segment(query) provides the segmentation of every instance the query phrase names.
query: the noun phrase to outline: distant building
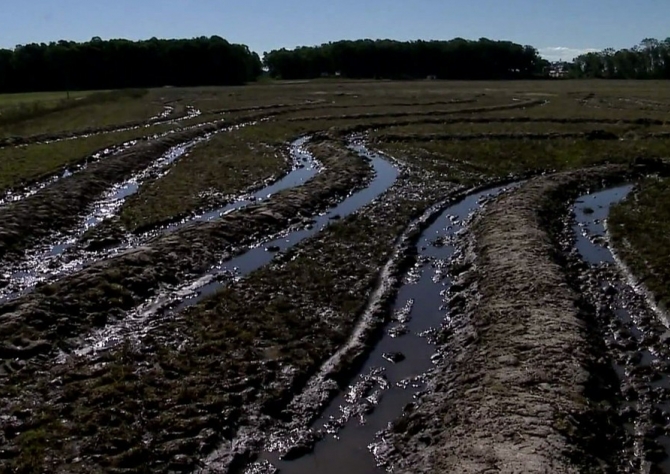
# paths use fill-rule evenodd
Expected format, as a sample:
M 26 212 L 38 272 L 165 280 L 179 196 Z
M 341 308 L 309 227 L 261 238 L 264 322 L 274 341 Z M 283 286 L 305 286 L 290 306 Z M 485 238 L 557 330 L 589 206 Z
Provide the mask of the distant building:
M 568 76 L 568 68 L 566 62 L 553 62 L 549 67 L 547 73 L 549 77 L 556 78 L 563 78 Z

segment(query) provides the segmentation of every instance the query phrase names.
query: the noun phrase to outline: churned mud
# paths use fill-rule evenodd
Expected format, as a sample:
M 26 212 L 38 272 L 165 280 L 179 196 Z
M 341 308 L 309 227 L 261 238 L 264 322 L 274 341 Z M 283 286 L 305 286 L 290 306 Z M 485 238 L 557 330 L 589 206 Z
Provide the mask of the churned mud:
M 131 179 L 134 174 L 148 168 L 154 162 L 176 147 L 185 146 L 194 139 L 235 124 L 220 122 L 177 133 L 154 140 L 137 144 L 102 161 L 92 164 L 79 173 L 57 181 L 25 199 L 10 204 L 0 209 L 0 259 L 14 259 L 24 250 L 40 242 L 51 234 L 74 227 L 81 216 L 85 214 L 90 203 L 97 197 L 125 180 Z
M 151 466 L 157 471 L 193 468 L 201 453 L 206 454 L 229 438 L 245 439 L 245 429 L 260 429 L 259 413 L 277 413 L 286 396 L 292 392 L 291 378 L 299 383 L 306 365 L 313 366 L 312 358 L 322 358 L 324 347 L 335 348 L 355 319 L 343 325 L 336 321 L 355 311 L 359 295 L 374 279 L 377 260 L 386 247 L 354 234 L 344 242 L 336 237 L 349 235 L 340 219 L 376 197 L 391 183 L 382 168 L 377 168 L 384 187 L 367 187 L 323 217 L 332 222 L 323 239 L 309 240 L 309 250 L 280 258 L 283 271 L 274 268 L 254 273 L 253 279 L 243 280 L 230 289 L 224 287 L 215 295 L 166 319 L 147 334 L 138 347 L 126 346 L 85 357 L 72 355 L 41 362 L 35 361 L 8 377 L 32 394 L 42 394 L 57 404 L 34 406 L 31 397 L 17 397 L 14 401 L 25 407 L 32 406 L 36 409 L 30 417 L 43 430 L 53 434 L 84 426 L 102 426 L 104 417 L 112 416 L 120 422 L 119 429 L 73 430 L 66 443 L 47 442 L 49 452 L 58 453 L 56 465 L 69 466 L 68 470 L 89 470 L 95 465 L 110 468 Z M 342 179 L 350 160 L 340 153 L 329 160 L 329 145 L 325 142 L 313 151 L 326 170 L 301 189 L 303 195 L 313 196 L 325 192 L 326 179 Z M 403 217 L 395 214 L 397 206 L 387 200 L 377 209 L 389 218 L 378 221 L 394 228 L 403 225 Z M 121 366 L 138 363 L 145 368 L 149 358 L 173 375 L 189 369 L 175 378 L 167 373 L 156 378 L 154 369 L 126 372 Z M 115 383 L 98 377 L 100 364 L 107 370 L 114 366 L 135 380 L 131 381 L 123 375 Z M 335 312 L 312 303 L 317 291 L 323 301 L 345 305 Z M 59 427 L 49 422 L 50 414 L 61 413 L 70 421 Z M 61 381 L 43 393 L 38 387 L 41 381 L 55 377 Z M 105 392 L 112 397 L 96 410 L 88 409 Z M 10 450 L 10 466 L 18 465 L 24 460 L 18 452 Z M 229 460 L 239 463 L 245 457 L 245 451 L 229 452 Z M 365 217 L 360 231 L 367 235 L 376 225 Z M 362 258 L 340 258 L 332 262 L 330 249 L 348 257 L 354 252 Z M 146 416 L 132 421 L 124 413 L 146 411 Z M 297 304 L 295 312 L 281 310 L 286 304 Z M 303 222 L 302 226 L 323 227 L 318 218 L 316 223 Z M 25 439 L 18 437 L 11 444 L 19 447 Z M 361 275 L 360 281 L 348 279 L 346 275 Z M 361 252 L 342 244 L 361 245 Z M 305 266 L 314 256 L 321 262 Z M 145 432 L 146 445 L 136 434 Z M 160 389 L 154 383 L 160 380 L 167 384 Z M 140 397 L 126 390 L 137 390 L 143 393 Z M 300 277 L 293 287 L 285 283 Z M 17 420 L 21 432 L 28 426 Z M 251 207 L 228 216 L 245 214 Z M 281 193 L 268 201 L 267 206 L 280 197 Z M 361 171 L 367 174 L 366 166 L 357 165 Z M 72 458 L 60 454 L 79 453 Z M 228 309 L 221 313 L 222 301 Z M 357 287 L 350 293 L 353 280 Z M 322 314 L 333 316 L 321 320 Z M 256 330 L 258 338 L 250 337 Z
M 426 96 L 371 97 L 315 84 L 263 105 L 233 97 L 242 89 L 230 90 L 217 105 L 198 102 L 204 113 L 175 101 L 148 122 L 181 121 L 166 133 L 121 146 L 10 194 L 0 205 L 0 255 L 5 275 L 0 284 L 0 400 L 0 472 L 221 473 L 282 473 L 583 472 L 657 473 L 670 470 L 670 331 L 621 263 L 606 231 L 610 205 L 624 197 L 639 175 L 665 171 L 659 160 L 639 159 L 628 165 L 631 156 L 663 156 L 667 135 L 664 121 L 605 112 L 582 118 L 559 94 L 485 93 L 449 100 L 454 91 Z M 119 216 L 122 205 L 142 198 L 139 187 L 165 175 L 193 144 L 234 125 L 288 114 L 264 130 L 249 128 L 249 143 L 287 152 L 283 177 L 248 181 L 227 197 L 225 187 L 206 189 L 206 198 L 131 228 Z M 478 128 L 443 127 L 453 123 L 491 123 Z M 406 162 L 372 150 L 377 143 Z M 371 143 L 352 133 L 374 130 Z M 280 141 L 306 134 L 283 149 Z M 77 139 L 77 133 L 44 139 Z M 226 103 L 243 107 L 212 110 Z
M 670 439 L 667 424 L 670 419 L 670 379 L 668 375 L 670 363 L 668 320 L 654 305 L 647 292 L 641 290 L 618 259 L 605 225 L 611 206 L 626 198 L 633 186 L 623 185 L 581 196 L 575 201 L 566 223 L 563 245 L 567 256 L 570 273 L 597 318 L 618 380 L 618 386 L 621 396 L 618 412 L 619 419 L 628 437 L 623 454 L 633 472 L 666 472 L 670 467 Z
M 102 127 L 88 128 L 57 133 L 10 137 L 0 139 L 0 148 L 7 146 L 16 146 L 40 143 L 51 143 L 66 140 L 85 138 L 95 135 L 141 129 L 159 125 L 174 124 L 184 121 L 193 119 L 201 115 L 200 111 L 194 107 L 188 106 L 177 115 L 174 115 L 175 108 L 167 105 L 165 109 L 161 114 L 144 121 L 140 120 Z

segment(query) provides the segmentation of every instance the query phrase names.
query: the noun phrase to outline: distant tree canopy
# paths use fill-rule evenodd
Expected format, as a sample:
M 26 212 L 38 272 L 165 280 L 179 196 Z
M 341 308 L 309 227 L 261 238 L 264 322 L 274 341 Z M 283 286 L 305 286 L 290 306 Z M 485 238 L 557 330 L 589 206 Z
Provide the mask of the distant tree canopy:
M 247 46 L 230 43 L 218 36 L 189 39 L 163 40 L 154 38 L 144 41 L 133 41 L 120 39 L 104 41 L 99 38 L 83 43 L 65 41 L 17 46 L 14 50 L 0 50 L 0 92 L 12 92 L 62 90 L 83 90 L 156 87 L 163 86 L 232 85 L 254 80 L 262 73 L 262 64 L 257 54 L 250 51 Z
M 458 38 L 450 41 L 419 41 L 403 42 L 388 40 L 372 40 L 342 41 L 311 47 L 302 47 L 292 50 L 274 50 L 264 55 L 264 63 L 272 77 L 286 79 L 305 79 L 338 74 L 351 78 L 370 78 L 409 79 L 433 76 L 439 79 L 506 79 L 529 78 L 543 73 L 547 62 L 541 58 L 535 48 L 504 41 L 495 41 L 484 39 L 473 41 Z
M 576 58 L 570 68 L 570 76 L 578 77 L 624 79 L 670 79 L 670 37 L 662 41 L 655 39 L 645 39 L 638 45 L 628 49 L 615 50 L 611 48 L 598 52 L 587 53 Z

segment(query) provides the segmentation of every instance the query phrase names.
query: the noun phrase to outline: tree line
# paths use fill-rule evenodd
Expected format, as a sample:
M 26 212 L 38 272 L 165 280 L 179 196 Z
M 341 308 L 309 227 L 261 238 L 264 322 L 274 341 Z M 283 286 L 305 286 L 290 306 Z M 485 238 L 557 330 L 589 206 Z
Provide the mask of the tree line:
M 592 52 L 578 56 L 568 67 L 570 77 L 587 78 L 634 79 L 670 79 L 670 37 L 662 41 L 649 38 L 643 40 L 640 44 L 630 48 L 617 50 L 609 48 L 599 52 Z
M 21 45 L 12 50 L 0 48 L 0 92 L 12 92 L 141 88 L 167 86 L 234 85 L 254 80 L 262 73 L 262 64 L 258 55 L 244 45 L 232 44 L 219 36 L 188 39 L 163 40 L 154 38 L 142 41 L 133 41 L 120 39 L 104 40 L 97 38 L 81 43 L 69 41 Z
M 406 42 L 383 40 L 338 41 L 311 47 L 301 47 L 291 50 L 284 49 L 274 50 L 264 55 L 264 63 L 272 77 L 284 79 L 305 79 L 336 75 L 353 78 L 417 79 L 431 76 L 440 79 L 514 79 L 531 78 L 542 74 L 548 63 L 540 57 L 535 48 L 506 41 L 494 41 L 484 38 L 474 41 L 459 38 L 449 41 L 412 41 Z
M 490 79 L 524 79 L 550 76 L 553 69 L 559 69 L 572 78 L 670 79 L 670 40 L 645 39 L 637 46 L 621 50 L 607 49 L 582 55 L 567 63 L 549 65 L 532 46 L 526 46 L 507 41 L 495 41 L 484 38 L 475 41 L 458 38 L 448 41 L 421 41 L 365 40 L 332 42 L 316 46 L 274 50 L 264 54 L 263 61 L 245 45 L 232 44 L 219 36 L 188 39 L 131 41 L 122 39 L 104 40 L 97 38 L 81 43 L 69 41 L 21 45 L 13 49 L 0 49 L 0 93 L 58 90 L 79 90 L 143 88 L 166 86 L 235 85 L 256 80 L 266 70 L 271 77 L 282 79 L 309 79 L 324 76 L 339 76 L 351 78 L 418 79 L 428 78 L 469 80 Z

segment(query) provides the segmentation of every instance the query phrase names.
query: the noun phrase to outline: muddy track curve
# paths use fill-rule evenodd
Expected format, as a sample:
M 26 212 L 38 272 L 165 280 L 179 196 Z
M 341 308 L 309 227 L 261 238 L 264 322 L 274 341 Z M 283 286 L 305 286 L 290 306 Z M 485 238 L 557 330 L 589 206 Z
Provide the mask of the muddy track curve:
M 51 134 L 43 134 L 27 136 L 10 137 L 0 140 L 0 148 L 11 146 L 21 146 L 33 144 L 45 144 L 68 140 L 73 140 L 91 137 L 94 135 L 142 129 L 160 125 L 177 124 L 182 121 L 190 120 L 202 115 L 200 111 L 194 107 L 188 106 L 183 114 L 175 117 L 171 116 L 174 109 L 167 109 L 162 113 L 148 120 L 127 122 L 122 124 L 93 128 L 82 129 L 72 132 L 66 132 Z
M 428 100 L 407 101 L 408 94 L 372 105 L 337 103 L 343 91 L 328 96 L 318 87 L 270 104 L 209 111 L 218 118 L 156 136 L 94 160 L 69 175 L 17 190 L 17 200 L 0 207 L 0 239 L 5 277 L 0 306 L 0 470 L 11 472 L 195 472 L 204 473 L 411 472 L 662 472 L 668 468 L 670 401 L 668 333 L 660 316 L 610 247 L 605 222 L 610 204 L 623 197 L 642 175 L 666 174 L 663 122 L 633 118 L 544 118 L 546 100 L 522 100 L 463 108 L 439 106 L 480 101 L 434 95 Z M 187 174 L 165 174 L 192 146 L 230 127 L 267 119 L 268 123 L 239 132 L 246 146 L 286 158 L 285 174 L 272 176 L 235 195 L 223 196 L 131 234 L 122 226 L 121 207 L 142 185 Z M 482 134 L 421 133 L 420 124 L 487 123 Z M 642 140 L 623 140 L 606 125 L 630 125 Z M 526 109 L 529 116 L 487 117 L 488 112 Z M 411 124 L 412 135 L 377 131 Z M 461 141 L 483 142 L 472 154 Z M 515 132 L 514 123 L 538 123 Z M 316 99 L 290 103 L 313 92 Z M 518 155 L 520 165 L 501 162 Z
M 4 327 L 10 332 L 26 320 L 41 321 L 27 332 L 37 331 L 29 339 L 42 341 L 49 335 L 68 333 L 70 337 L 76 337 L 85 328 L 105 325 L 113 314 L 129 309 L 166 284 L 174 285 L 190 274 L 197 274 L 222 258 L 234 255 L 263 235 L 279 232 L 291 223 L 308 218 L 330 200 L 347 193 L 368 175 L 366 164 L 352 156 L 335 155 L 323 161 L 326 171 L 300 187 L 280 193 L 266 203 L 254 205 L 211 222 L 197 222 L 155 239 L 146 245 L 100 262 L 44 288 L 4 305 L 2 319 L 7 323 Z M 87 287 L 96 292 L 102 291 L 106 294 L 102 301 L 91 295 L 82 294 L 66 304 L 66 295 Z M 38 352 L 32 342 L 27 350 L 17 349 L 28 358 L 49 348 L 43 344 Z M 69 318 L 59 319 L 58 314 L 67 315 L 73 311 L 81 317 L 81 322 Z M 104 291 L 111 284 L 115 284 L 122 293 Z M 156 268 L 146 268 L 143 264 L 156 259 Z M 15 354 L 10 350 L 6 354 L 11 357 Z
M 26 258 L 17 265 L 7 267 L 6 285 L 0 291 L 0 301 L 7 301 L 33 289 L 36 285 L 54 281 L 68 274 L 74 273 L 84 267 L 145 244 L 151 239 L 176 231 L 195 222 L 210 222 L 234 211 L 265 200 L 276 193 L 303 184 L 321 171 L 321 166 L 307 149 L 310 137 L 304 137 L 294 141 L 289 147 L 290 171 L 284 175 L 267 180 L 261 185 L 255 185 L 250 189 L 239 195 L 229 197 L 223 206 L 172 220 L 164 225 L 153 226 L 148 230 L 116 237 L 105 228 L 105 224 L 116 216 L 125 199 L 141 185 L 141 180 L 136 176 L 124 184 L 115 186 L 107 195 L 92 205 L 93 212 L 84 218 L 79 228 L 42 249 L 28 253 Z M 166 154 L 166 159 L 161 162 L 154 162 L 153 168 L 158 168 L 177 158 L 178 153 Z M 178 147 L 177 151 L 186 153 L 186 147 Z M 145 175 L 152 170 L 146 170 L 141 173 Z

